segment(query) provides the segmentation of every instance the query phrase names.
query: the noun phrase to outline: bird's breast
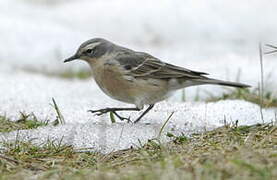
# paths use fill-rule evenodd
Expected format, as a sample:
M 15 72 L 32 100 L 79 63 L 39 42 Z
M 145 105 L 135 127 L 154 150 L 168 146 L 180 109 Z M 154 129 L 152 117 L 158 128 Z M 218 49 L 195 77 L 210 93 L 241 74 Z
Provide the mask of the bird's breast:
M 93 72 L 95 80 L 98 85 L 104 93 L 113 98 L 123 102 L 132 103 L 134 102 L 133 96 L 130 92 L 130 91 L 133 87 L 132 86 L 132 82 L 125 79 L 124 78 L 122 73 L 116 66 L 112 65 L 101 65 L 93 68 Z

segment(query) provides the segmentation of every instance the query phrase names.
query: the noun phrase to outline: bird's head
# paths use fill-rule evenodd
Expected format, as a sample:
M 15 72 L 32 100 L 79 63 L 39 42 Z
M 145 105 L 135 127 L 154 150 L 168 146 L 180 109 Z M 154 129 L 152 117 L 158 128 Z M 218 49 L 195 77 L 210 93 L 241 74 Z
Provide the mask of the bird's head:
M 99 59 L 105 55 L 109 54 L 112 51 L 113 47 L 113 43 L 101 38 L 95 38 L 90 40 L 89 40 L 81 44 L 76 53 L 72 56 L 64 60 L 64 62 L 69 62 L 78 59 L 84 60 L 88 62 L 89 64 L 93 64 L 99 60 Z

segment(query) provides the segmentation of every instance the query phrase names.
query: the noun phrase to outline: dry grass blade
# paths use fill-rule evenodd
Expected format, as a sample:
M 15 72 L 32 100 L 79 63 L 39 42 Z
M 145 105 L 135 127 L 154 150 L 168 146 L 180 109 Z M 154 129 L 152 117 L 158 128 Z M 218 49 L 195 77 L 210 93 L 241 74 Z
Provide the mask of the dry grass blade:
M 173 115 L 175 113 L 173 112 L 172 112 L 167 119 L 161 128 L 158 135 L 158 140 L 161 136 L 162 132 L 166 125 L 169 121 Z
M 6 161 L 11 162 L 17 165 L 19 164 L 19 161 L 13 159 L 0 154 L 0 158 L 6 160 Z
M 62 115 L 60 110 L 54 98 L 52 98 L 52 103 L 53 101 L 54 108 L 57 114 L 57 118 L 54 124 L 54 125 L 61 124 L 65 124 L 65 121 L 63 115 Z
M 272 45 L 268 44 L 265 45 L 265 46 L 275 49 L 275 50 L 270 51 L 263 53 L 267 55 L 268 54 L 270 54 L 277 53 L 277 46 Z
M 272 45 L 268 44 L 264 44 L 267 46 L 272 48 L 277 49 L 277 46 Z
M 262 107 L 264 103 L 263 104 L 264 98 L 263 100 L 264 94 L 264 75 L 263 60 L 263 51 L 262 44 L 260 41 L 259 45 L 259 49 L 260 65 L 260 78 L 261 76 L 260 81 L 261 79 L 260 88 L 260 112 L 262 121 L 264 122 L 264 118 L 262 110 Z
M 270 54 L 277 53 L 277 50 L 272 50 L 274 51 L 265 52 L 264 54 L 266 55 Z

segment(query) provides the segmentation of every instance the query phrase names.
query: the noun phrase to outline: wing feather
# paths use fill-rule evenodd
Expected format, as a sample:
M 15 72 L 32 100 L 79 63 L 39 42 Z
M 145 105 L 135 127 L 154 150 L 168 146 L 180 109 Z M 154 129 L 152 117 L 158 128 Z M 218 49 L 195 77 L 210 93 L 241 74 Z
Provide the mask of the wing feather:
M 194 71 L 177 66 L 163 62 L 156 58 L 146 53 L 138 52 L 133 52 L 126 52 L 117 56 L 116 59 L 121 65 L 127 65 L 132 68 L 128 70 L 126 70 L 126 72 L 134 77 L 138 77 L 151 78 L 159 79 L 180 78 L 197 79 L 201 78 L 206 78 L 206 77 L 202 75 L 207 75 L 207 73 L 202 72 Z

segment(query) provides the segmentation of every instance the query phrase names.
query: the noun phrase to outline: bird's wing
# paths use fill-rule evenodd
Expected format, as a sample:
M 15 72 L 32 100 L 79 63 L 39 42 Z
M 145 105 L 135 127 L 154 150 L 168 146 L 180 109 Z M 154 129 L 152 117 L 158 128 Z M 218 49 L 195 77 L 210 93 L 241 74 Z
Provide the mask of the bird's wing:
M 207 73 L 194 71 L 177 66 L 173 65 L 163 62 L 156 58 L 146 53 L 138 52 L 137 52 L 130 54 L 126 54 L 119 56 L 116 58 L 119 63 L 125 67 L 127 73 L 133 76 L 134 77 L 142 77 L 159 79 L 178 78 L 186 78 L 193 79 L 206 78 L 206 77 L 202 75 L 207 75 Z

